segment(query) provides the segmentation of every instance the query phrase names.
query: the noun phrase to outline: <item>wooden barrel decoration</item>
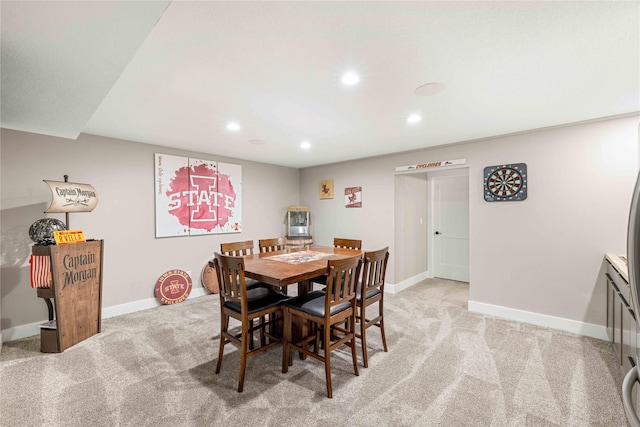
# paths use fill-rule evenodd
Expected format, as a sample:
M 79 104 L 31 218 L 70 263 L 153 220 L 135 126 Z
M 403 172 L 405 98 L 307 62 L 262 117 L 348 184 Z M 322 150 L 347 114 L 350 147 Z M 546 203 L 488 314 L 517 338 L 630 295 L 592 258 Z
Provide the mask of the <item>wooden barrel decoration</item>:
M 201 277 L 201 282 L 203 286 L 210 292 L 215 294 L 219 293 L 219 286 L 216 271 L 214 267 L 207 262 L 206 262 L 202 270 Z

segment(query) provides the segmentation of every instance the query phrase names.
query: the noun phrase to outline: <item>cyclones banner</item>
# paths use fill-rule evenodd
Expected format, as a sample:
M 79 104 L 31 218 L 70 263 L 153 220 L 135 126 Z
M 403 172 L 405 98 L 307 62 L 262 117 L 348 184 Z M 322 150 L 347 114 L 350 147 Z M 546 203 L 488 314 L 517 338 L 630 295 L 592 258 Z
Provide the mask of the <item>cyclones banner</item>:
M 155 153 L 156 237 L 226 233 L 241 232 L 241 166 L 207 160 L 195 159 Z
M 466 164 L 466 159 L 455 159 L 453 160 L 435 161 L 426 163 L 401 166 L 396 167 L 395 170 L 396 172 L 411 171 L 425 169 L 438 168 L 456 165 Z

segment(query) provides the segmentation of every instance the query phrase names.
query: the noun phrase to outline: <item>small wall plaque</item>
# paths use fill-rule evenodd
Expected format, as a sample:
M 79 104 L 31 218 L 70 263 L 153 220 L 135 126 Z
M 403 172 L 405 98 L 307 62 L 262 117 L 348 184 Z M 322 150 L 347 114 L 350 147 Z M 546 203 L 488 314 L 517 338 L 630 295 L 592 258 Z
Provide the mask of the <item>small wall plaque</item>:
M 345 189 L 345 207 L 351 208 L 354 207 L 362 207 L 362 187 L 350 187 Z
M 333 180 L 324 180 L 320 182 L 319 187 L 319 198 L 322 199 L 333 199 Z

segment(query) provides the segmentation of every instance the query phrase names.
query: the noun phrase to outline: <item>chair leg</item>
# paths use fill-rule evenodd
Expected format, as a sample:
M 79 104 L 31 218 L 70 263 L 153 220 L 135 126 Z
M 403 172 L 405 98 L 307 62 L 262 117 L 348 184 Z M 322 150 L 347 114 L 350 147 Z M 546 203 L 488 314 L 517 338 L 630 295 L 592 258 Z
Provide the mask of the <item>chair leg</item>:
M 242 326 L 241 345 L 240 364 L 239 379 L 238 388 L 238 392 L 242 392 L 245 376 L 247 360 L 247 354 L 249 350 L 249 341 L 253 341 L 253 336 L 248 334 L 251 332 L 251 328 L 243 322 Z
M 222 313 L 221 320 L 221 324 L 220 341 L 219 348 L 218 359 L 215 372 L 217 374 L 219 373 L 221 368 L 224 350 L 224 347 L 226 343 L 226 338 L 224 338 L 223 333 L 226 333 L 228 329 L 229 317 Z
M 385 333 L 384 324 L 384 320 L 382 302 L 379 306 L 379 313 L 381 317 L 380 322 L 379 320 L 379 325 L 381 333 L 381 337 L 383 344 L 384 351 L 386 352 L 388 351 Z
M 260 340 L 261 346 L 265 346 L 266 344 L 266 337 L 265 333 L 266 323 L 266 316 L 262 316 L 260 319 L 260 331 L 259 329 L 260 335 Z
M 357 363 L 356 347 L 355 326 L 355 313 L 351 316 L 351 320 L 349 323 L 351 326 L 348 333 L 351 334 L 351 350 L 354 369 L 355 375 L 358 376 L 359 374 Z
M 250 323 L 249 330 L 250 332 L 249 349 L 253 350 L 254 348 L 253 335 L 254 329 L 255 331 L 254 323 L 254 319 L 253 319 L 249 321 Z
M 360 313 L 360 322 L 359 326 L 363 358 L 363 366 L 368 369 L 368 356 L 366 338 L 366 325 L 367 321 L 364 315 L 364 308 Z
M 292 333 L 291 332 L 292 323 L 291 314 L 287 308 L 284 308 L 283 311 L 284 316 L 283 335 L 282 345 L 283 349 L 282 362 L 282 373 L 287 373 L 289 365 L 292 363 L 292 359 L 290 356 L 289 343 L 291 340 Z
M 331 350 L 330 352 L 331 345 L 330 341 L 331 329 L 330 327 L 323 327 L 324 343 L 324 356 L 325 368 L 326 382 L 328 398 L 332 398 L 332 392 L 331 371 L 330 358 Z

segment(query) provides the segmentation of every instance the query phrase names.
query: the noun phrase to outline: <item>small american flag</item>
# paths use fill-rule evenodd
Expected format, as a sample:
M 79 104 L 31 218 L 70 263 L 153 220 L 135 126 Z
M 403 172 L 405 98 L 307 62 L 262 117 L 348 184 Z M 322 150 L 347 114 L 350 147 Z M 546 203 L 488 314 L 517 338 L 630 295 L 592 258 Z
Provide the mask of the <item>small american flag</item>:
M 29 262 L 30 262 L 30 279 L 32 288 L 50 288 L 52 281 L 50 258 L 49 256 L 41 256 L 31 255 Z

